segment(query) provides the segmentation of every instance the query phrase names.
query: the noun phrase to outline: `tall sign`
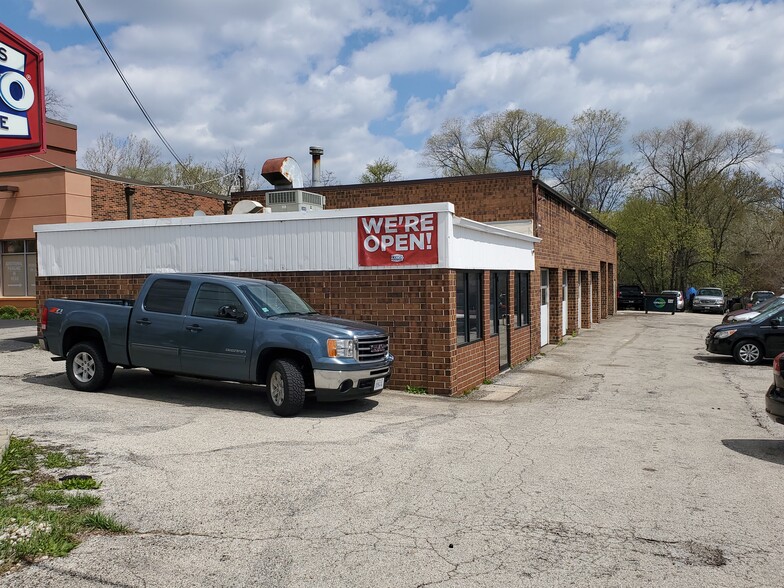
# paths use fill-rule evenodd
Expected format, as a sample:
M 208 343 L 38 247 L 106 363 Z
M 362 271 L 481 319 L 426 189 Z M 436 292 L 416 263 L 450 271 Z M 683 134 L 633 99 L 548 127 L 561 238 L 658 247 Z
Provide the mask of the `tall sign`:
M 43 53 L 33 45 L 0 23 L 0 158 L 13 156 L 39 153 L 45 151 L 45 122 Z

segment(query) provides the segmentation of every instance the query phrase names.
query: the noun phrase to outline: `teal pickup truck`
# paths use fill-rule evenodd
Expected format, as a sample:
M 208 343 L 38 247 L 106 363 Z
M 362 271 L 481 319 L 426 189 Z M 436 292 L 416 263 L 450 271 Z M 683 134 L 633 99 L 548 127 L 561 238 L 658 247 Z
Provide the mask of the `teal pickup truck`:
M 320 315 L 288 287 L 274 282 L 225 276 L 194 274 L 153 274 L 147 278 L 136 300 L 94 300 L 46 299 L 41 313 L 42 347 L 55 355 L 54 360 L 65 360 L 67 377 L 75 389 L 96 392 L 108 384 L 116 366 L 146 368 L 157 376 L 179 375 L 265 385 L 272 411 L 281 416 L 293 416 L 301 410 L 307 394 L 323 401 L 351 400 L 380 393 L 390 378 L 394 357 L 390 354 L 388 335 L 384 330 L 370 324 Z

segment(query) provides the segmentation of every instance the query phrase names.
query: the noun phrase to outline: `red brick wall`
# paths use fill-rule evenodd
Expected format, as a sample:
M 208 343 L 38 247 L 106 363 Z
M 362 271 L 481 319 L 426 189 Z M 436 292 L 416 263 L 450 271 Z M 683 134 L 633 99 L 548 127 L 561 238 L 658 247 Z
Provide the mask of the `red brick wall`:
M 209 215 L 218 215 L 224 213 L 223 201 L 214 197 L 197 195 L 170 189 L 144 186 L 134 186 L 132 218 L 136 219 L 182 217 L 192 216 L 193 212 L 198 209 Z M 128 220 L 127 202 L 124 190 L 125 183 L 101 178 L 91 177 L 92 199 L 92 221 Z

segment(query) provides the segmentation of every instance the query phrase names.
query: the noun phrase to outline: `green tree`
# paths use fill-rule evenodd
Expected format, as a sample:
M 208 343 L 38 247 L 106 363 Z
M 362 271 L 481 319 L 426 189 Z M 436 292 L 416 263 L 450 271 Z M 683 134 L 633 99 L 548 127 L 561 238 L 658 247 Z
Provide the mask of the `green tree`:
M 402 175 L 399 170 L 397 162 L 392 161 L 386 157 L 382 157 L 366 165 L 366 170 L 359 178 L 360 183 L 379 183 L 402 180 Z
M 716 193 L 717 184 L 725 174 L 733 172 L 752 162 L 762 160 L 771 146 L 765 136 L 743 128 L 717 133 L 707 126 L 684 119 L 665 129 L 656 129 L 640 133 L 633 140 L 641 159 L 641 192 L 652 201 L 661 204 L 667 212 L 669 222 L 675 232 L 672 265 L 673 280 L 669 287 L 683 288 L 706 278 L 696 279 L 703 273 L 701 265 L 710 259 L 699 247 L 705 228 L 705 216 Z M 707 281 L 715 281 L 719 276 L 708 271 Z

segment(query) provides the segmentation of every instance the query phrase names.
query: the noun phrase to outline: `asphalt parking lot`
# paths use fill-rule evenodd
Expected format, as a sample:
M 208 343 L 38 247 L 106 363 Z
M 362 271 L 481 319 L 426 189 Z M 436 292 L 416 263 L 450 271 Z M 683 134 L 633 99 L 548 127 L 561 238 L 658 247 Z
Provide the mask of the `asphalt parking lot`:
M 770 362 L 747 368 L 704 352 L 704 336 L 718 316 L 653 314 L 625 311 L 517 369 L 497 383 L 520 391 L 501 402 L 488 386 L 463 399 L 434 398 L 389 391 L 371 399 L 343 405 L 308 404 L 298 418 L 280 419 L 269 410 L 259 388 L 186 379 L 158 380 L 143 370 L 118 370 L 110 388 L 100 393 L 80 393 L 68 387 L 63 365 L 31 345 L 29 327 L 0 329 L 1 425 L 16 435 L 86 449 L 98 458 L 90 472 L 101 480 L 104 508 L 134 530 L 129 535 L 91 536 L 67 557 L 46 560 L 0 578 L 0 586 L 372 586 L 376 587 L 571 586 L 784 586 L 784 564 L 779 543 L 784 531 L 779 498 L 784 495 L 784 429 L 764 416 L 764 393 L 772 379 Z

